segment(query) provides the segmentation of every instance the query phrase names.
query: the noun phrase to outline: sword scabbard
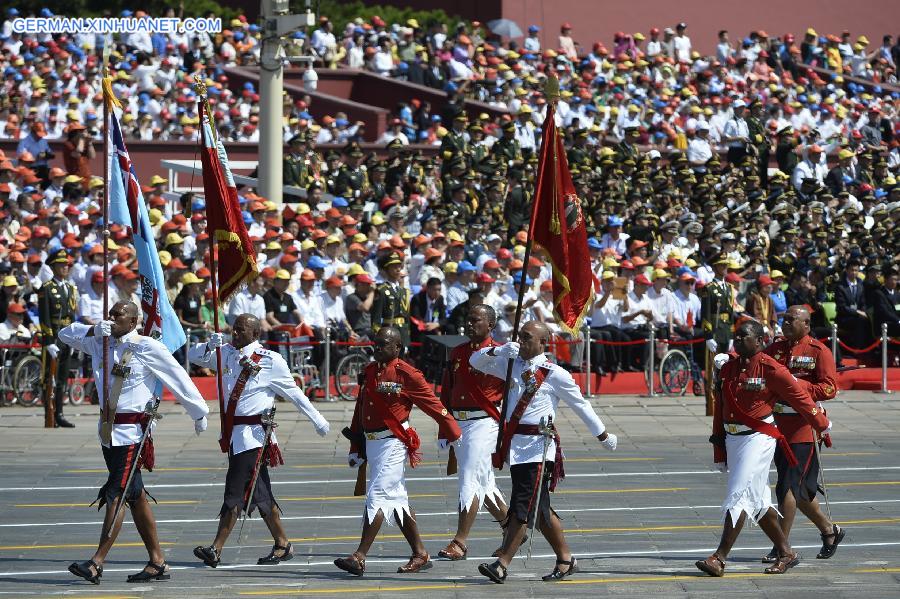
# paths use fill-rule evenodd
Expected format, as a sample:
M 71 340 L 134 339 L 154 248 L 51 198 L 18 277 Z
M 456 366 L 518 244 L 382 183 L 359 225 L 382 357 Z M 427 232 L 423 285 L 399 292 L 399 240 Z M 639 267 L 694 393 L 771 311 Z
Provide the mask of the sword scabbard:
M 354 496 L 364 496 L 366 493 L 366 477 L 367 461 L 364 461 L 358 468 L 357 478 L 354 490 Z

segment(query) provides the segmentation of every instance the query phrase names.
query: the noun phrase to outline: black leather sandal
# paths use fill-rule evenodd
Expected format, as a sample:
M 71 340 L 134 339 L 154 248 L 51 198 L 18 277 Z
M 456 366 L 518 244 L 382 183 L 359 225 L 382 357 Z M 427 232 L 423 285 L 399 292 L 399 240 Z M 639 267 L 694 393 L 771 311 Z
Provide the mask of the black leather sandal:
M 269 555 L 259 558 L 256 565 L 270 565 L 277 564 L 283 561 L 290 561 L 294 556 L 292 549 L 292 545 L 289 541 L 286 546 L 274 545 L 272 550 Z M 276 551 L 282 551 L 281 555 L 276 555 Z
M 68 566 L 68 571 L 75 575 L 80 577 L 95 585 L 99 585 L 99 580 L 102 576 L 103 568 L 101 565 L 97 565 L 93 560 L 89 560 L 81 563 L 74 562 Z M 96 574 L 92 573 L 91 568 L 92 566 Z
M 166 561 L 159 565 L 149 562 L 144 570 L 127 577 L 126 581 L 130 583 L 136 583 L 154 581 L 160 581 L 169 580 L 172 576 L 168 573 Z M 150 568 L 154 571 L 148 571 L 146 568 Z
M 542 581 L 557 581 L 569 576 L 577 572 L 577 560 L 573 555 L 569 561 L 561 560 L 556 560 L 556 566 L 551 573 L 542 577 Z M 564 572 L 560 571 L 558 567 L 560 565 L 567 565 L 570 567 Z
M 348 557 L 335 559 L 334 564 L 339 568 L 356 576 L 364 576 L 366 558 L 357 552 L 355 552 Z
M 824 544 L 816 557 L 818 559 L 828 559 L 836 553 L 838 546 L 845 536 L 845 530 L 837 525 L 833 523 L 832 533 L 820 535 Z M 831 538 L 831 537 L 835 538 L 831 544 L 826 544 L 826 539 Z
M 220 561 L 220 554 L 216 551 L 215 547 L 212 545 L 207 547 L 199 546 L 193 549 L 193 553 L 197 558 L 204 562 L 204 564 L 215 569 Z
M 478 567 L 479 572 L 490 579 L 497 584 L 503 584 L 507 577 L 508 572 L 507 567 L 503 566 L 501 562 L 497 559 L 493 564 L 481 563 Z

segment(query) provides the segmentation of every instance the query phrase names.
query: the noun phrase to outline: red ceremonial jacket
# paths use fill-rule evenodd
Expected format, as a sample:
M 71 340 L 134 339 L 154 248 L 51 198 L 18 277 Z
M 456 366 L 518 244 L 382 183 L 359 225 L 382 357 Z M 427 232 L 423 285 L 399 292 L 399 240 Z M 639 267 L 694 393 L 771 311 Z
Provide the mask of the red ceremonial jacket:
M 726 424 L 740 424 L 738 417 L 730 408 L 732 401 L 752 419 L 761 420 L 773 413 L 773 407 L 777 400 L 789 405 L 795 410 L 819 432 L 827 428 L 828 420 L 811 399 L 803 384 L 797 382 L 788 370 L 769 355 L 761 352 L 749 358 L 733 358 L 723 366 L 720 372 L 721 382 L 721 392 L 715 404 L 713 422 L 714 461 L 718 463 L 725 461 L 724 441 L 720 444 L 715 441 L 724 439 Z
M 377 403 L 373 399 L 373 394 L 378 396 L 400 423 L 408 419 L 414 404 L 438 423 L 441 438 L 453 441 L 461 437 L 461 432 L 455 420 L 434 394 L 431 387 L 418 369 L 399 359 L 395 359 L 382 368 L 377 362 L 370 362 L 365 369 L 364 391 L 357 400 L 350 428 L 354 432 L 371 432 L 384 430 L 389 428 Z M 380 383 L 396 383 L 400 385 L 400 393 L 384 393 L 377 390 Z M 351 443 L 351 453 L 360 450 Z
M 451 351 L 449 364 L 444 372 L 441 393 L 441 402 L 450 410 L 483 410 L 486 404 L 495 405 L 498 417 L 503 393 L 504 381 L 492 375 L 481 372 L 472 368 L 469 363 L 471 355 L 482 348 L 499 346 L 490 336 L 480 344 L 467 342 L 456 347 Z
M 813 401 L 825 401 L 834 398 L 836 394 L 836 372 L 833 355 L 829 348 L 819 341 L 807 335 L 794 344 L 784 338 L 777 339 L 764 351 L 787 368 L 796 379 L 803 385 Z M 776 406 L 775 411 L 776 424 L 790 443 L 813 443 L 815 439 L 813 430 L 801 416 L 792 412 L 784 413 L 778 411 L 783 408 Z

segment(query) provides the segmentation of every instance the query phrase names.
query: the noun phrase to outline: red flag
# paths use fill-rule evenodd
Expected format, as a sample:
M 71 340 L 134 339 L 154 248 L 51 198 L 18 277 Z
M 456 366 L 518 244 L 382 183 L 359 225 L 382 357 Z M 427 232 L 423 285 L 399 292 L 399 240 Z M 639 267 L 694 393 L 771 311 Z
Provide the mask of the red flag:
M 225 300 L 244 283 L 256 277 L 257 273 L 256 255 L 241 213 L 237 192 L 223 144 L 214 134 L 206 109 L 205 100 L 201 98 L 199 108 L 202 130 L 203 151 L 201 156 L 208 231 L 216 240 L 218 249 L 216 259 L 219 299 Z
M 568 167 L 563 139 L 558 133 L 554 119 L 555 107 L 550 104 L 543 125 L 543 134 L 530 228 L 530 233 L 534 241 L 545 249 L 553 268 L 554 314 L 559 325 L 573 334 L 578 335 L 583 317 L 591 308 L 594 295 L 593 276 L 587 242 L 586 226 Z

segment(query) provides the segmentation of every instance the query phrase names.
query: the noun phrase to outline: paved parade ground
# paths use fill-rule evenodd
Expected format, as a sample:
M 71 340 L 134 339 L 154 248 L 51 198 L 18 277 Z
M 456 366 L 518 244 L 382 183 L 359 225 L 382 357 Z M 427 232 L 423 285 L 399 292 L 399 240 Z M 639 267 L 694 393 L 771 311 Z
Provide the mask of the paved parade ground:
M 385 527 L 368 558 L 366 575 L 360 580 L 336 569 L 331 561 L 354 551 L 359 537 L 363 499 L 352 496 L 356 472 L 346 466 L 347 442 L 339 432 L 351 416 L 353 403 L 316 404 L 331 424 L 331 434 L 321 439 L 289 404 L 280 405 L 278 434 L 287 464 L 273 471 L 273 484 L 295 552 L 294 560 L 272 567 L 255 566 L 257 558 L 268 553 L 272 542 L 261 519 L 248 520 L 240 547 L 236 527 L 217 570 L 206 568 L 192 556 L 192 547 L 212 542 L 222 497 L 226 462 L 217 445 L 218 417 L 211 414 L 209 431 L 197 439 L 190 419 L 172 402 L 162 406 L 166 416 L 156 433 L 156 472 L 143 474 L 150 491 L 160 502 L 154 507 L 162 544 L 173 571 L 170 582 L 130 585 L 124 578 L 142 568 L 148 556 L 128 516 L 117 546 L 111 552 L 99 587 L 68 574 L 67 564 L 91 557 L 100 531 L 100 514 L 89 505 L 106 476 L 95 432 L 96 406 L 69 407 L 66 414 L 78 428 L 44 430 L 42 417 L 34 409 L 4 408 L 0 417 L 0 597 L 214 597 L 336 595 L 371 597 L 522 597 L 627 596 L 880 598 L 900 597 L 900 396 L 846 391 L 828 405 L 834 428 L 835 446 L 823 454 L 834 519 L 849 531 L 836 556 L 827 562 L 814 559 L 821 543 L 817 531 L 799 514 L 791 541 L 803 557 L 801 564 L 784 576 L 765 576 L 760 558 L 771 547 L 759 528 L 745 528 L 729 561 L 725 578 L 712 580 L 695 569 L 693 561 L 707 557 L 718 543 L 725 478 L 711 469 L 710 423 L 700 398 L 595 397 L 594 404 L 610 431 L 619 435 L 619 451 L 608 454 L 564 406 L 558 411 L 568 473 L 553 499 L 582 572 L 556 585 L 539 581 L 553 566 L 553 556 L 544 538 L 535 540 L 533 558 L 524 566 L 524 548 L 512 565 L 506 585 L 494 585 L 477 573 L 477 565 L 499 545 L 499 530 L 486 513 L 478 518 L 469 543 L 469 560 L 457 562 L 436 559 L 434 569 L 407 577 L 393 572 L 408 559 L 409 550 L 398 529 Z M 449 541 L 456 524 L 456 480 L 446 476 L 434 442 L 435 424 L 416 410 L 413 417 L 423 441 L 424 463 L 407 473 L 409 491 L 428 550 L 433 556 Z M 499 486 L 508 494 L 509 478 L 504 470 Z

